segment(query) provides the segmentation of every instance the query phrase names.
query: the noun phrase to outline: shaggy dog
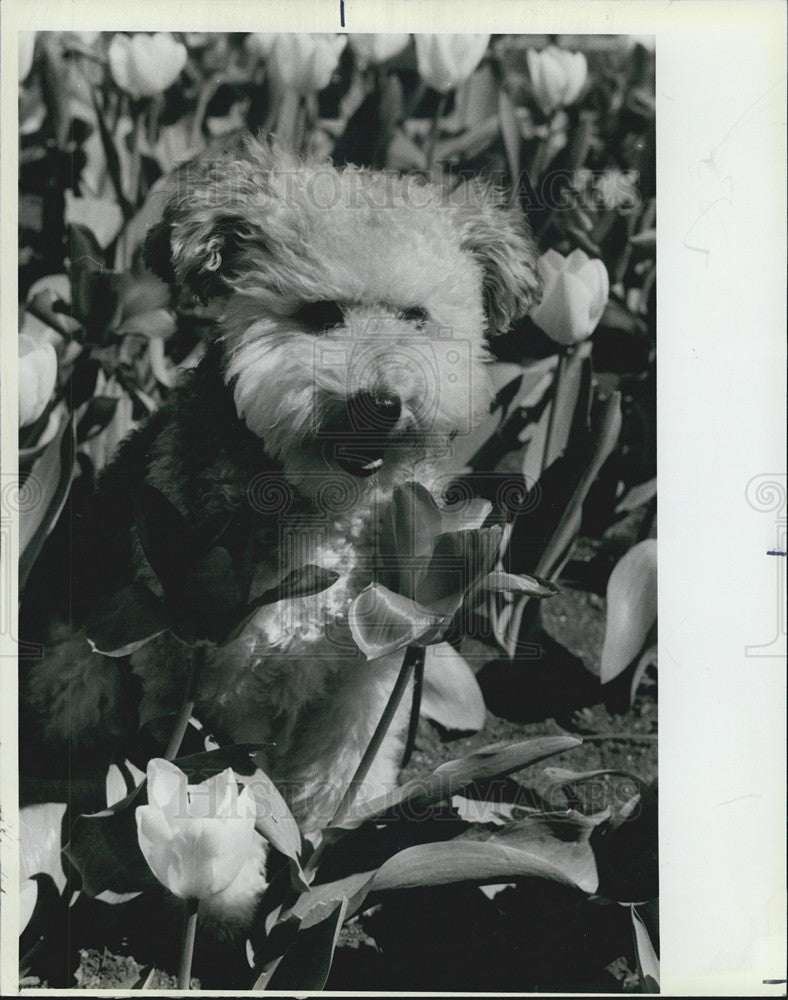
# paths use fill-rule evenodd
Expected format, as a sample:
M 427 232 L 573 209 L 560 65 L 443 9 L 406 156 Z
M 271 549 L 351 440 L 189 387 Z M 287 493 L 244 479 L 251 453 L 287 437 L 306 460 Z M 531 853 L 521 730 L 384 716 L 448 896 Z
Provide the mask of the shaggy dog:
M 492 189 L 465 183 L 450 194 L 421 179 L 297 161 L 249 136 L 180 170 L 171 182 L 162 220 L 149 235 L 146 254 L 154 270 L 212 307 L 216 333 L 201 365 L 172 392 L 163 406 L 125 445 L 102 479 L 97 531 L 103 575 L 93 594 L 134 576 L 158 587 L 135 535 L 129 497 L 143 480 L 164 493 L 195 530 L 222 521 L 246 504 L 260 520 L 252 595 L 261 592 L 300 564 L 313 563 L 338 572 L 338 580 L 324 592 L 262 608 L 235 641 L 211 653 L 197 693 L 196 714 L 210 730 L 233 742 L 274 742 L 258 762 L 282 789 L 306 834 L 327 824 L 367 745 L 395 681 L 402 651 L 369 663 L 342 630 L 349 601 L 370 582 L 370 558 L 381 512 L 396 486 L 411 479 L 431 488 L 457 436 L 467 434 L 492 402 L 485 343 L 534 305 L 539 293 L 534 247 L 523 219 L 502 208 Z M 82 632 L 58 645 L 32 675 L 29 697 L 45 718 L 49 734 L 60 732 L 78 742 L 122 713 L 128 667 L 90 653 Z M 190 649 L 166 634 L 131 656 L 131 670 L 148 702 L 177 711 L 188 682 Z M 364 795 L 376 794 L 395 783 L 408 707 L 400 710 L 366 780 Z M 256 857 L 215 906 L 238 916 L 262 887 L 261 860 Z

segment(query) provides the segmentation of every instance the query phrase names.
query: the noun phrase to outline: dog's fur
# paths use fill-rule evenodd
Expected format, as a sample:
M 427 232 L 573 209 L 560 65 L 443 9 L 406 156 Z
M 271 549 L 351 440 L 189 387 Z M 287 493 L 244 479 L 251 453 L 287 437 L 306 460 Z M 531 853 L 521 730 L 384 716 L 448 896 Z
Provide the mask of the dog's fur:
M 306 833 L 326 825 L 373 732 L 394 681 L 403 653 L 369 663 L 349 640 L 344 616 L 350 600 L 370 581 L 369 558 L 380 511 L 396 485 L 412 478 L 430 487 L 456 435 L 468 432 L 490 405 L 491 391 L 485 366 L 487 338 L 504 331 L 539 298 L 534 246 L 524 221 L 501 207 L 492 189 L 465 183 L 451 195 L 420 179 L 298 162 L 267 144 L 248 137 L 190 165 L 173 178 L 162 221 L 149 235 L 146 254 L 154 270 L 210 305 L 216 316 L 216 336 L 199 368 L 171 393 L 164 406 L 124 446 L 103 479 L 98 508 L 103 540 L 104 590 L 134 575 L 157 587 L 132 530 L 130 495 L 143 479 L 161 490 L 196 529 L 251 503 L 260 514 L 260 554 L 251 591 L 255 595 L 299 564 L 314 563 L 338 571 L 338 582 L 321 594 L 263 608 L 235 642 L 211 655 L 198 696 L 197 715 L 213 730 L 236 742 L 276 741 L 259 762 L 283 789 Z M 83 633 L 75 632 L 56 645 L 31 675 L 27 696 L 45 720 L 48 735 L 85 739 L 124 714 L 118 664 L 88 652 Z M 145 699 L 177 709 L 188 677 L 188 649 L 171 636 L 158 639 L 130 658 Z M 407 707 L 401 710 L 367 780 L 369 795 L 395 783 Z M 238 914 L 262 887 L 257 857 L 242 875 L 243 887 L 216 904 Z M 342 463 L 341 431 L 362 442 L 361 456 Z M 371 423 L 352 424 L 350 399 L 375 409 Z M 339 323 L 326 329 L 310 319 L 310 308 Z

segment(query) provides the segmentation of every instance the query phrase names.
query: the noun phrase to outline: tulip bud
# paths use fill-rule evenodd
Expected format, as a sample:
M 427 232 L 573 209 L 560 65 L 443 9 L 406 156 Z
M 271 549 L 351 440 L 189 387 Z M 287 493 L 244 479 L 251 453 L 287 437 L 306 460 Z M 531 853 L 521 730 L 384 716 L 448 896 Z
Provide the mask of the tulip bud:
M 148 762 L 147 773 L 148 805 L 136 808 L 138 839 L 144 857 L 156 878 L 175 895 L 188 899 L 201 899 L 225 891 L 235 879 L 254 847 L 254 807 L 247 788 L 238 794 L 235 775 L 230 768 L 200 784 L 188 787 L 186 775 L 172 763 L 162 759 L 154 759 Z
M 108 53 L 109 65 L 114 82 L 134 98 L 149 97 L 164 91 L 174 83 L 184 67 L 187 57 L 187 51 L 184 45 L 176 41 L 170 33 L 158 33 L 153 35 L 136 33 L 132 36 L 117 34 L 112 38 Z
M 363 65 L 376 65 L 387 61 L 404 50 L 409 43 L 410 35 L 406 33 L 395 34 L 366 33 L 348 35 L 350 46 L 359 61 Z
M 19 50 L 18 61 L 18 82 L 23 82 L 29 74 L 32 67 L 35 46 L 36 32 L 32 31 L 20 31 L 18 37 Z
M 587 64 L 585 56 L 581 53 L 571 53 L 554 46 L 549 46 L 540 52 L 528 50 L 526 54 L 532 89 L 535 100 L 545 115 L 551 114 L 555 109 L 572 104 L 579 97 L 587 78 Z
M 276 35 L 270 50 L 269 69 L 274 80 L 283 88 L 304 95 L 322 90 L 329 84 L 347 42 L 347 36 L 322 33 L 284 33 Z
M 262 59 L 267 59 L 278 36 L 276 33 L 250 33 L 245 40 L 245 48 L 252 56 Z
M 590 259 L 586 253 L 576 248 L 567 258 L 550 248 L 538 261 L 538 269 L 544 285 L 544 293 L 541 303 L 530 312 L 531 319 L 555 342 L 568 346 L 583 340 L 593 332 L 600 320 L 608 300 L 609 290 L 609 280 L 605 264 L 600 259 Z
M 471 76 L 481 61 L 487 49 L 491 35 L 451 35 L 417 34 L 415 40 L 418 72 L 425 83 L 440 93 L 446 93 L 465 81 Z
M 55 350 L 51 343 L 44 341 L 38 342 L 26 334 L 20 334 L 18 340 L 19 361 L 18 374 L 19 427 L 31 424 L 39 418 L 48 404 L 56 384 L 57 372 L 57 358 Z

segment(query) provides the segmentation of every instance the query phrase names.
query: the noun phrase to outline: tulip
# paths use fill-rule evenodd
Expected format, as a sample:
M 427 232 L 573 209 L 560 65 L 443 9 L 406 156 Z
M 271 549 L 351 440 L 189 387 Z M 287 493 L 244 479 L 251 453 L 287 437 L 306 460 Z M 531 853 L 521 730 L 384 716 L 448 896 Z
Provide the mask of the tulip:
M 252 56 L 262 59 L 267 59 L 278 36 L 276 33 L 250 33 L 245 40 L 245 47 Z
M 391 34 L 375 33 L 349 34 L 349 45 L 362 65 L 376 65 L 387 61 L 402 52 L 407 46 L 411 37 L 406 33 Z
M 531 319 L 554 341 L 564 346 L 570 346 L 588 337 L 597 326 L 607 303 L 609 291 L 609 279 L 604 263 L 598 259 L 590 259 L 581 249 L 575 249 L 567 258 L 551 248 L 539 258 L 538 267 L 544 286 L 542 302 L 530 312 Z
M 29 74 L 32 67 L 35 46 L 36 32 L 30 31 L 20 31 L 18 36 L 19 42 L 18 71 L 18 82 L 23 82 Z
M 461 84 L 471 76 L 481 61 L 487 49 L 491 35 L 450 35 L 416 34 L 415 39 L 418 72 L 424 82 L 440 93 L 444 94 Z
M 111 73 L 116 84 L 134 98 L 150 97 L 164 91 L 174 83 L 186 63 L 187 53 L 185 46 L 168 33 L 136 34 L 132 36 L 117 34 L 113 37 L 109 47 L 108 56 Z
M 253 803 L 246 788 L 239 794 L 233 770 L 228 769 L 196 786 L 187 787 L 187 776 L 173 764 L 163 759 L 152 759 L 147 766 L 148 805 L 136 808 L 138 840 L 144 857 L 156 878 L 175 895 L 185 899 L 201 899 L 224 891 L 235 880 L 253 848 L 255 815 Z
M 269 69 L 274 80 L 283 88 L 304 95 L 322 90 L 329 84 L 347 42 L 347 36 L 324 33 L 284 33 L 276 35 L 270 50 Z
M 585 84 L 588 72 L 586 58 L 582 53 L 571 53 L 554 46 L 549 46 L 540 52 L 528 50 L 526 55 L 533 93 L 536 101 L 545 115 L 549 115 L 558 108 L 572 104 L 577 100 Z
M 482 526 L 492 508 L 488 501 L 475 498 L 466 501 L 459 510 L 440 509 L 429 492 L 417 483 L 411 482 L 395 489 L 388 519 L 383 520 L 378 545 L 379 564 L 374 579 L 352 602 L 348 611 L 348 624 L 355 643 L 369 660 L 385 656 L 410 644 L 424 646 L 441 641 L 462 605 L 473 606 L 482 590 L 517 591 L 537 597 L 553 596 L 555 589 L 536 578 L 493 571 L 502 539 L 501 525 Z
M 18 392 L 19 406 L 19 425 L 23 427 L 36 421 L 44 411 L 51 398 L 56 383 L 57 373 L 57 357 L 54 347 L 47 341 L 38 342 L 26 334 L 19 334 Z
M 605 208 L 612 209 L 620 208 L 626 211 L 632 211 L 640 205 L 640 198 L 636 183 L 637 174 L 630 171 L 607 170 L 597 179 L 596 188 L 600 199 Z

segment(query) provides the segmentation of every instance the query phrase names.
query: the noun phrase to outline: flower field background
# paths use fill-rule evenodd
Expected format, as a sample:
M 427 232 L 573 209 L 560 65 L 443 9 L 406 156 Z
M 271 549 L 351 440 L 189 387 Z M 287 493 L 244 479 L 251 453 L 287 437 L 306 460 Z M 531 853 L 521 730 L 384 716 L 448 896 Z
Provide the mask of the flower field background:
M 491 346 L 497 395 L 488 418 L 455 452 L 451 474 L 478 497 L 493 503 L 503 484 L 519 489 L 519 511 L 500 539 L 497 585 L 451 606 L 454 629 L 427 640 L 404 785 L 451 763 L 460 775 L 428 800 L 434 814 L 386 850 L 363 895 L 340 851 L 358 854 L 371 816 L 317 847 L 258 827 L 287 861 L 297 895 L 270 903 L 250 942 L 212 941 L 198 925 L 192 970 L 180 965 L 181 984 L 196 974 L 204 988 L 562 990 L 652 991 L 658 983 L 656 877 L 656 291 L 654 57 L 651 41 L 609 36 L 119 34 L 31 33 L 21 40 L 19 126 L 19 474 L 29 497 L 20 521 L 21 638 L 34 635 L 68 583 L 65 559 L 73 519 L 85 516 L 97 478 L 125 437 L 151 414 L 205 351 L 211 323 L 206 309 L 173 293 L 145 267 L 141 244 L 161 209 L 162 182 L 180 164 L 240 129 L 271 132 L 282 146 L 317 159 L 424 175 L 449 189 L 473 175 L 490 179 L 529 220 L 541 250 L 542 303 Z M 184 777 L 146 733 L 126 758 L 59 782 L 58 767 L 22 747 L 22 801 L 31 838 L 23 854 L 21 976 L 29 985 L 115 987 L 174 985 L 179 968 L 180 916 L 173 897 L 194 899 L 218 890 L 193 870 L 175 885 L 167 874 L 167 797 Z M 121 887 L 84 858 L 112 840 L 77 813 L 97 815 L 104 807 L 127 812 L 142 874 Z M 243 755 L 213 750 L 192 727 L 183 752 L 221 755 L 203 775 L 236 811 Z M 404 853 L 435 847 L 437 835 L 459 837 L 462 873 L 439 881 L 425 859 L 405 878 L 393 862 Z M 490 860 L 506 838 L 533 860 L 508 869 Z M 250 831 L 215 834 L 230 857 Z M 555 752 L 560 767 L 531 767 Z M 222 809 L 203 821 L 222 825 Z

